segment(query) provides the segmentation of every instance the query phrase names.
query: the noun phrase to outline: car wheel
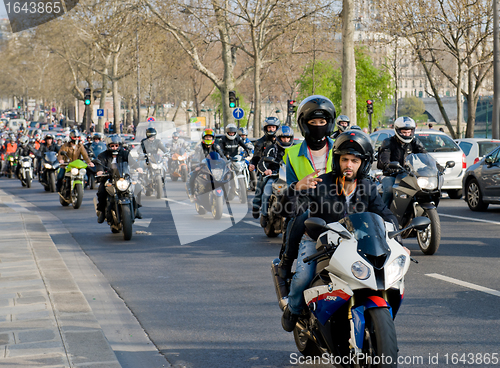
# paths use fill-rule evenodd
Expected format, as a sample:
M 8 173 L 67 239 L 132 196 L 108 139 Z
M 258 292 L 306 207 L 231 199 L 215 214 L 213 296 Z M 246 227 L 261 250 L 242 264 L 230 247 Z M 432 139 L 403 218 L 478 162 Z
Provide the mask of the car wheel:
M 476 179 L 473 179 L 468 182 L 466 189 L 466 197 L 467 203 L 469 207 L 472 211 L 485 211 L 488 207 L 488 203 L 483 202 L 482 198 L 482 194 L 478 183 Z

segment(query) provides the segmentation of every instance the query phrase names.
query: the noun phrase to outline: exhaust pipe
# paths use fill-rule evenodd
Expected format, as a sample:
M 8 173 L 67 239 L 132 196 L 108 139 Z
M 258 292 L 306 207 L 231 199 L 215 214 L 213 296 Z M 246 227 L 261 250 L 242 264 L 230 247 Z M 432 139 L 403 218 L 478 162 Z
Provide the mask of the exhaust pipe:
M 289 291 L 287 283 L 284 279 L 279 276 L 278 270 L 278 266 L 280 262 L 280 258 L 277 258 L 272 261 L 272 274 L 275 287 L 276 294 L 278 299 L 279 306 L 281 310 L 285 310 L 284 309 L 288 303 L 288 297 Z

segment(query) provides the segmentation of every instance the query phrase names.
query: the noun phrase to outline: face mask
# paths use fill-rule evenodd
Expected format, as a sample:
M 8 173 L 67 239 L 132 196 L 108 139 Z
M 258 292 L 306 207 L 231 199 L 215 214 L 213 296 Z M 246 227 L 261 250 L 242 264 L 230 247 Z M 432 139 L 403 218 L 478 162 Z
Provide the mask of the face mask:
M 307 125 L 310 133 L 305 139 L 308 146 L 313 150 L 318 150 L 323 148 L 327 143 L 326 135 L 328 127 L 328 123 L 323 126 L 319 126 Z

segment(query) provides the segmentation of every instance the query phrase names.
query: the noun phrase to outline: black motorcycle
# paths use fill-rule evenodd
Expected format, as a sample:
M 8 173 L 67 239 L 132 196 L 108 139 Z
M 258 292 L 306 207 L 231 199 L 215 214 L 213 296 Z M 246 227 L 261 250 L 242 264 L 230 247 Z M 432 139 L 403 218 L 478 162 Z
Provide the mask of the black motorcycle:
M 39 181 L 44 187 L 45 191 L 56 192 L 56 174 L 59 169 L 60 165 L 57 157 L 57 153 L 53 151 L 46 151 L 43 156 L 41 163 L 41 167 L 39 175 Z
M 269 237 L 277 237 L 280 233 L 284 233 L 285 219 L 282 215 L 281 202 L 287 188 L 286 179 L 286 168 L 284 163 L 278 163 L 271 158 L 267 157 L 262 158 L 269 163 L 271 167 L 275 166 L 276 170 L 269 176 L 275 180 L 272 186 L 272 193 L 269 199 L 268 208 L 268 219 L 267 224 L 264 228 L 265 234 Z
M 127 162 L 113 163 L 110 168 L 103 166 L 107 172 L 105 175 L 97 176 L 98 180 L 103 182 L 106 187 L 107 198 L 106 201 L 105 218 L 113 233 L 118 233 L 123 230 L 124 240 L 131 240 L 133 232 L 132 225 L 135 220 L 135 210 L 137 206 L 134 195 L 134 185 L 130 176 L 129 170 L 129 166 Z M 97 212 L 97 198 L 94 198 L 94 204 Z M 98 164 L 103 164 L 98 160 L 92 160 Z
M 399 171 L 393 189 L 393 199 L 390 208 L 398 220 L 400 228 L 406 227 L 415 217 L 422 216 L 428 217 L 432 223 L 427 229 L 418 231 L 414 229 L 409 230 L 402 233 L 402 238 L 416 237 L 420 248 L 424 254 L 431 255 L 435 253 L 439 248 L 441 235 L 440 226 L 440 221 L 437 209 L 440 199 L 443 180 L 442 171 L 438 170 L 437 164 L 433 157 L 427 153 L 409 154 L 405 161 L 405 167 L 402 167 L 399 163 L 395 162 L 389 164 L 389 169 Z M 455 161 L 448 161 L 444 169 L 455 167 Z
M 19 174 L 19 179 L 23 187 L 31 188 L 32 181 L 33 177 L 34 168 L 33 167 L 33 159 L 35 156 L 31 153 L 27 156 L 20 156 L 18 160 Z
M 203 215 L 209 210 L 212 214 L 213 218 L 217 220 L 222 217 L 225 192 L 228 188 L 229 182 L 232 178 L 233 174 L 229 167 L 228 162 L 215 152 L 211 152 L 201 163 L 200 167 L 200 171 L 195 180 L 194 191 L 195 203 L 195 207 L 198 214 Z

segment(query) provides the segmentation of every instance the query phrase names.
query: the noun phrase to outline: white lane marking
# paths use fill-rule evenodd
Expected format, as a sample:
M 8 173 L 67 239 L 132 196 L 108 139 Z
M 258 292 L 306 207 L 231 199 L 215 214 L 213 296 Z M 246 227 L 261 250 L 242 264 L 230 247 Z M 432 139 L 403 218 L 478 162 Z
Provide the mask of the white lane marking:
M 142 219 L 135 219 L 134 224 L 135 225 L 143 227 L 149 227 L 152 220 L 152 218 L 146 218 Z
M 500 297 L 500 292 L 496 290 L 487 288 L 482 286 L 463 281 L 442 275 L 433 273 L 434 274 L 426 274 L 426 276 L 432 277 L 444 281 L 472 289 L 479 291 L 485 292 L 485 293 Z
M 439 213 L 439 216 L 454 218 L 466 220 L 481 222 L 496 224 L 499 224 L 500 226 L 500 222 L 493 221 L 481 219 L 477 219 L 473 218 L 459 216 L 446 214 Z
M 254 226 L 261 227 L 261 225 L 255 222 L 251 221 L 241 221 L 247 224 L 249 224 Z
M 189 206 L 193 206 L 194 208 L 194 204 L 189 201 L 190 202 L 183 202 L 171 199 L 165 198 L 164 198 L 165 200 L 177 203 L 182 205 Z M 230 218 L 232 217 L 228 214 L 223 213 L 222 216 L 223 217 Z

